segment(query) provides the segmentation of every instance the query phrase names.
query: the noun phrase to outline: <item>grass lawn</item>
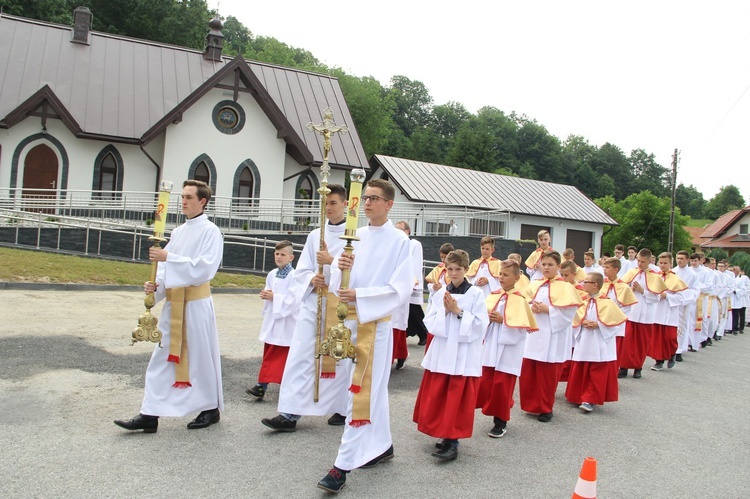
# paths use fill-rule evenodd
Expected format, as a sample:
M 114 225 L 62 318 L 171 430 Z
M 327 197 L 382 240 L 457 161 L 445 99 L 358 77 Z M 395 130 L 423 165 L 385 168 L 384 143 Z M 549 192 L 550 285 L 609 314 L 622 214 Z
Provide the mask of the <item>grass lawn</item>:
M 704 227 L 713 223 L 714 221 L 715 220 L 707 219 L 689 219 L 687 226 L 692 227 Z
M 141 285 L 149 278 L 150 265 L 143 263 L 134 263 L 66 255 L 30 250 L 13 249 L 0 247 L 0 281 L 19 282 L 36 282 L 125 285 Z M 266 280 L 262 277 L 251 275 L 219 272 L 210 284 L 214 287 L 263 288 Z

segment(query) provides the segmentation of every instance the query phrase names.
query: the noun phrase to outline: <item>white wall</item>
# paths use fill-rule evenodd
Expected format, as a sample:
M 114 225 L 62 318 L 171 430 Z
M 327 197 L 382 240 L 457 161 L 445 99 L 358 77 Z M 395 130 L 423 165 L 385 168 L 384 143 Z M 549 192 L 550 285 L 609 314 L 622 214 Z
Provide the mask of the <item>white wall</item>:
M 238 102 L 246 112 L 246 120 L 243 129 L 235 135 L 224 134 L 215 127 L 212 120 L 212 112 L 216 104 L 224 100 L 232 100 L 232 91 L 213 89 L 186 111 L 181 123 L 169 125 L 166 132 L 162 178 L 178 182 L 186 179 L 191 163 L 202 154 L 207 154 L 216 166 L 217 174 L 215 195 L 229 197 L 233 195 L 232 190 L 235 172 L 241 163 L 250 158 L 258 168 L 261 178 L 261 197 L 281 198 L 286 159 L 285 142 L 277 137 L 277 131 L 251 94 L 240 92 Z
M 603 226 L 598 224 L 576 221 L 549 218 L 518 214 L 511 214 L 511 219 L 508 234 L 508 239 L 520 239 L 521 229 L 521 224 L 547 226 L 551 227 L 551 246 L 560 251 L 564 250 L 567 242 L 567 229 L 593 232 L 593 250 L 596 256 L 600 256 L 601 250 L 601 239 L 603 232 Z

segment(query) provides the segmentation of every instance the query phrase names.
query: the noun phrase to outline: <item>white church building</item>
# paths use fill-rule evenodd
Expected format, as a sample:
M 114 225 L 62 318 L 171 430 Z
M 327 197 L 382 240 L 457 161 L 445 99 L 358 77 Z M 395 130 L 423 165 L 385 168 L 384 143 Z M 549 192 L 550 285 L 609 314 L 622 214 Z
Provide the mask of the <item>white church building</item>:
M 307 130 L 306 124 L 322 122 L 322 111 L 330 106 L 337 124 L 347 124 L 350 133 L 334 135 L 329 160 L 332 172 L 328 182 L 343 183 L 346 170 L 368 167 L 368 161 L 336 77 L 221 55 L 223 40 L 221 20 L 211 20 L 204 51 L 91 31 L 92 12 L 81 6 L 75 10 L 73 27 L 6 15 L 0 17 L 0 202 L 7 206 L 24 197 L 41 196 L 59 201 L 75 196 L 117 199 L 124 192 L 155 193 L 161 180 L 173 180 L 177 193 L 184 178 L 204 179 L 213 189 L 216 197 L 231 199 L 234 204 L 252 203 L 251 199 L 315 199 L 319 185 L 323 143 L 321 135 Z

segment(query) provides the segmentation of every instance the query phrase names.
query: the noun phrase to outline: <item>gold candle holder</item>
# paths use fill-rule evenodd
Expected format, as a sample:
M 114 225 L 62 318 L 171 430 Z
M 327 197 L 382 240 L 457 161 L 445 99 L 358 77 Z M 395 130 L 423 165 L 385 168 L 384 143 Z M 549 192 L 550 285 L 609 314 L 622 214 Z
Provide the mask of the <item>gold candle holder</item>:
M 162 332 L 157 328 L 158 318 L 151 313 L 151 309 L 155 304 L 154 292 L 147 294 L 144 300 L 145 311 L 139 318 L 137 327 L 132 331 L 131 338 L 131 346 L 139 341 L 149 341 L 157 344 L 161 347 Z M 154 217 L 154 234 L 147 239 L 153 242 L 153 247 L 160 248 L 162 242 L 168 241 L 164 237 L 170 194 L 173 187 L 173 183 L 169 181 L 161 181 L 157 205 Z M 149 283 L 155 283 L 158 265 L 158 261 L 151 261 Z

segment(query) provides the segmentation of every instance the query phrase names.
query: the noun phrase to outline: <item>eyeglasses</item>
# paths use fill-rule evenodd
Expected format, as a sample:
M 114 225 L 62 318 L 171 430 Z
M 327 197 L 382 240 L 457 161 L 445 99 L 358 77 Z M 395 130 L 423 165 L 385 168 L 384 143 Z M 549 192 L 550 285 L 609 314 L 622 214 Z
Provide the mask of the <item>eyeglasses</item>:
M 366 204 L 369 200 L 370 203 L 375 203 L 379 201 L 380 200 L 388 201 L 387 199 L 376 195 L 364 195 L 366 196 L 361 196 L 361 201 Z
M 585 281 L 580 281 L 585 284 L 586 283 L 594 284 L 598 283 L 596 281 L 592 281 L 584 280 Z

